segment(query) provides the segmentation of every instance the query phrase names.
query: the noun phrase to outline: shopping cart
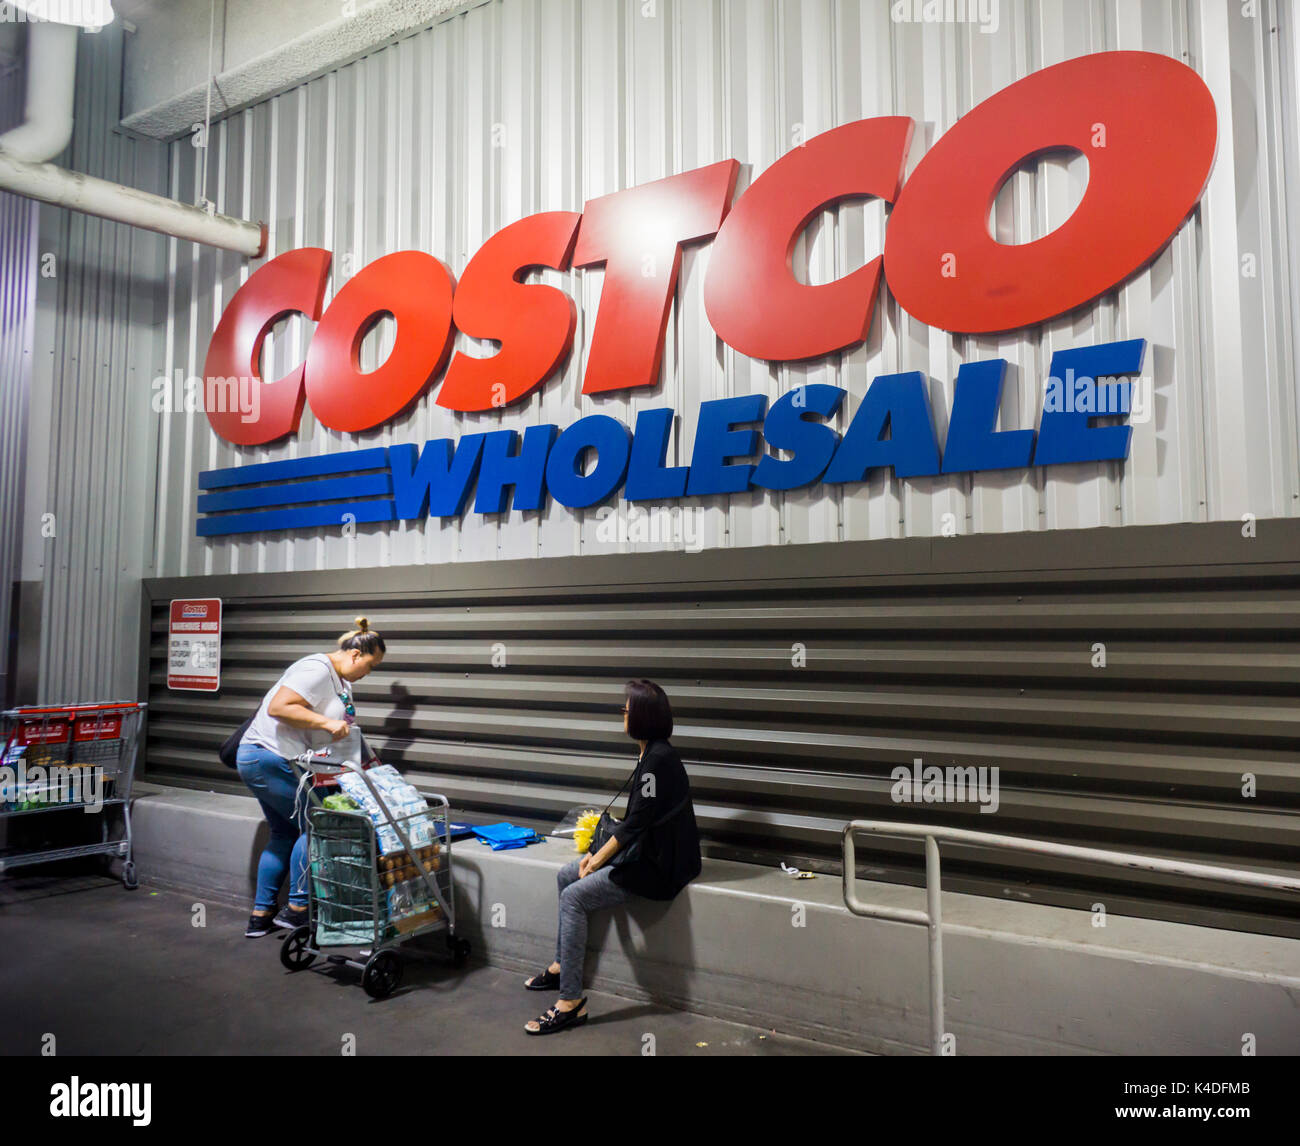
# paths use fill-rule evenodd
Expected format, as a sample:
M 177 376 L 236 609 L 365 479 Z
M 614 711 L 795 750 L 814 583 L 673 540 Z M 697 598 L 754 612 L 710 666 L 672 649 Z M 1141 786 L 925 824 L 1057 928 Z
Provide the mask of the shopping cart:
M 133 702 L 20 707 L 0 713 L 0 733 L 5 748 L 0 756 L 0 820 L 46 812 L 75 810 L 100 813 L 100 841 L 72 846 L 47 846 L 26 850 L 0 850 L 0 872 L 27 865 L 100 854 L 123 857 L 121 879 L 127 890 L 139 887 L 133 860 L 130 812 L 131 788 L 146 704 Z M 110 838 L 110 820 L 117 818 L 103 812 L 120 806 L 124 833 L 120 838 Z
M 346 761 L 331 760 L 328 749 L 292 760 L 301 788 L 308 791 L 309 922 L 293 930 L 281 945 L 280 960 L 289 971 L 307 968 L 322 954 L 328 963 L 345 965 L 362 972 L 362 987 L 377 1000 L 391 994 L 401 982 L 404 962 L 397 949 L 408 940 L 445 930 L 448 949 L 457 967 L 466 963 L 471 945 L 456 935 L 453 873 L 448 800 L 442 795 L 431 796 L 436 807 L 395 814 L 365 769 Z M 359 776 L 380 812 L 378 824 L 367 810 L 337 810 L 324 806 L 321 784 L 345 770 Z M 361 948 L 359 955 L 325 954 L 324 948 Z

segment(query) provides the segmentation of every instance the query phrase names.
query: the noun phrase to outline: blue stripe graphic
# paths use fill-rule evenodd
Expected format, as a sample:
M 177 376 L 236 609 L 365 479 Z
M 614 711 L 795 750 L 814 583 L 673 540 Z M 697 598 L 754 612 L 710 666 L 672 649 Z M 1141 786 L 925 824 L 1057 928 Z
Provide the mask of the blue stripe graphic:
M 288 506 L 306 502 L 390 495 L 392 491 L 392 482 L 389 473 L 358 475 L 321 481 L 280 484 L 273 486 L 232 490 L 198 496 L 197 509 L 202 513 L 273 506 Z
M 198 479 L 199 489 L 213 489 L 334 474 L 343 474 L 388 467 L 387 447 L 377 447 L 340 453 L 252 464 L 201 472 Z
M 385 522 L 395 520 L 395 505 L 391 499 L 359 502 L 342 502 L 324 506 L 308 506 L 251 513 L 219 515 L 200 519 L 196 522 L 197 536 L 221 536 L 233 534 L 323 526 L 342 526 L 345 514 L 351 514 L 357 523 Z

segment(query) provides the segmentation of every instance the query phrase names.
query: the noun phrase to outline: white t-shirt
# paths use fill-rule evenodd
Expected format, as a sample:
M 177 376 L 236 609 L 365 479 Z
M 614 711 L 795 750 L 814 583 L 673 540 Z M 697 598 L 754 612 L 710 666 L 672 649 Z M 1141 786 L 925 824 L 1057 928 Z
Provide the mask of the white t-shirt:
M 324 730 L 296 728 L 269 715 L 268 706 L 281 687 L 286 687 L 304 698 L 313 710 L 331 720 L 345 720 L 345 706 L 339 692 L 351 696 L 351 689 L 338 675 L 325 654 L 313 654 L 292 664 L 264 697 L 243 741 L 265 748 L 286 759 L 329 747 L 332 759 L 346 760 L 359 765 L 361 757 L 359 725 L 353 723 L 348 738 L 336 741 Z

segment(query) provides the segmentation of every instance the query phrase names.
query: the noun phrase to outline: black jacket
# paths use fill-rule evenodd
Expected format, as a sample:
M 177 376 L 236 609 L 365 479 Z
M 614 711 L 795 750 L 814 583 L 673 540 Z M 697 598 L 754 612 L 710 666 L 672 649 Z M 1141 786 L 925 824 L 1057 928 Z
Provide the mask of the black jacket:
M 626 816 L 613 832 L 622 850 L 632 848 L 632 854 L 619 863 L 616 856 L 610 879 L 624 889 L 651 899 L 670 900 L 701 871 L 699 837 L 690 795 L 690 784 L 678 753 L 667 740 L 650 742 L 632 777 Z

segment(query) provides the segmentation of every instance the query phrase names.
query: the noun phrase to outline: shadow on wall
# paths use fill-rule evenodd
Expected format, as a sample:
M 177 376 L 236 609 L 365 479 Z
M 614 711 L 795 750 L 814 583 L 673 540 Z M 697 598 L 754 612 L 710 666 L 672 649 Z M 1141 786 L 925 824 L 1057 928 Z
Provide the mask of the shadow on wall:
M 388 692 L 394 706 L 378 730 L 386 741 L 382 756 L 384 763 L 399 765 L 405 763 L 405 754 L 414 742 L 412 723 L 415 707 L 411 692 L 399 682 L 392 682 Z

